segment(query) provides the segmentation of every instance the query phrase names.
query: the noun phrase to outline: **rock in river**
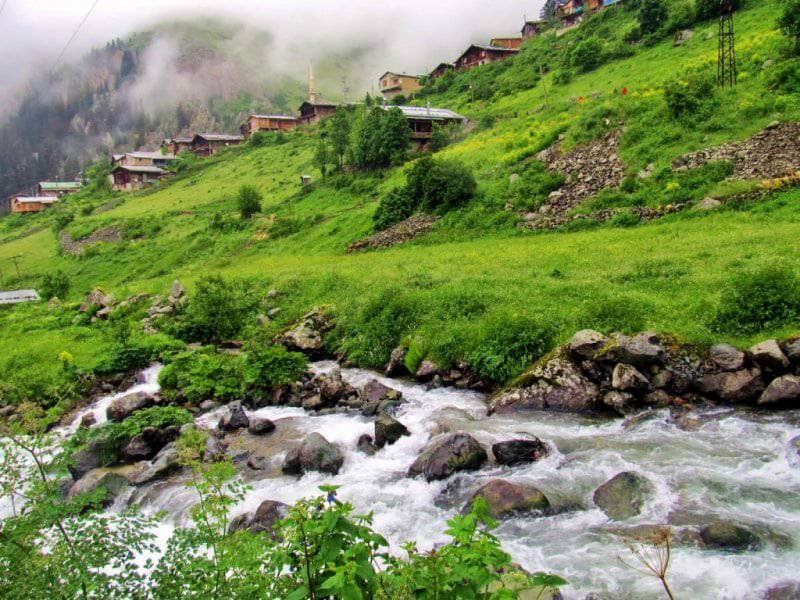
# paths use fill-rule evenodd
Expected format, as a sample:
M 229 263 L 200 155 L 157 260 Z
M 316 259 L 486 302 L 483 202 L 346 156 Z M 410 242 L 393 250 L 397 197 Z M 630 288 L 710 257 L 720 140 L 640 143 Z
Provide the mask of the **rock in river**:
M 645 477 L 633 472 L 622 472 L 617 475 L 599 487 L 594 494 L 594 503 L 610 518 L 614 520 L 622 520 L 634 517 L 640 514 L 648 497 L 652 491 L 652 484 Z
M 534 437 L 533 439 L 518 439 L 500 442 L 496 443 L 492 445 L 492 451 L 498 464 L 510 466 L 538 461 L 549 453 L 547 447 L 540 439 Z
M 411 435 L 409 430 L 401 423 L 386 413 L 381 413 L 378 417 L 374 424 L 375 432 L 374 444 L 378 448 L 382 448 L 386 445 L 392 445 L 402 437 Z
M 232 404 L 229 409 L 229 412 L 221 417 L 218 424 L 218 428 L 223 431 L 235 431 L 235 430 L 248 428 L 249 424 L 249 420 L 242 406 L 238 404 Z
M 283 472 L 287 474 L 300 475 L 308 471 L 317 471 L 336 475 L 344 462 L 344 456 L 339 448 L 329 442 L 321 435 L 315 432 L 307 436 L 305 440 L 300 445 L 293 448 L 286 455 L 283 466 Z
M 773 380 L 760 397 L 758 402 L 759 406 L 770 407 L 776 406 L 780 407 L 793 408 L 800 406 L 800 377 L 793 375 L 786 375 Z
M 407 473 L 411 478 L 422 474 L 427 481 L 443 480 L 459 471 L 479 469 L 487 459 L 486 451 L 474 438 L 465 433 L 455 433 L 437 441 L 428 446 L 412 465 Z
M 154 405 L 154 398 L 148 394 L 142 392 L 138 392 L 124 396 L 113 401 L 107 408 L 106 413 L 108 420 L 116 422 L 121 422 L 137 411 Z
M 702 540 L 707 548 L 721 550 L 729 552 L 736 553 L 759 549 L 764 545 L 759 537 L 747 529 L 734 523 L 726 521 L 719 521 L 710 524 L 701 529 L 700 534 Z
M 551 506 L 545 495 L 535 487 L 516 484 L 503 480 L 497 479 L 489 482 L 476 491 L 465 506 L 464 512 L 468 512 L 477 498 L 483 498 L 487 503 L 489 512 L 493 518 L 501 518 L 512 515 L 530 513 L 536 511 L 545 511 Z

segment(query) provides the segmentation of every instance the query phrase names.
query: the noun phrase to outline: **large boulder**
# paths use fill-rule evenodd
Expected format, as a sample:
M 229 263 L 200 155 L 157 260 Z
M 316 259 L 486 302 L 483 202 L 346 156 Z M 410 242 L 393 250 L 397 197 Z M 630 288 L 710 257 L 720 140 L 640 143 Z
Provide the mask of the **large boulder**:
M 647 391 L 650 387 L 650 382 L 637 368 L 627 364 L 621 363 L 615 366 L 612 375 L 612 387 L 617 390 L 627 392 Z
M 617 475 L 599 487 L 594 494 L 594 502 L 608 517 L 614 520 L 623 520 L 634 517 L 640 514 L 648 497 L 652 492 L 652 484 L 645 477 L 633 472 L 622 472 Z
M 317 309 L 305 315 L 291 328 L 276 339 L 277 343 L 282 343 L 287 349 L 302 352 L 314 356 L 322 355 L 324 348 L 324 336 L 330 329 L 332 324 L 322 309 Z
M 89 472 L 100 467 L 105 466 L 107 457 L 105 455 L 105 443 L 101 440 L 90 440 L 87 444 L 72 454 L 68 465 L 68 469 L 74 480 L 79 480 Z
M 267 500 L 260 504 L 255 513 L 246 513 L 237 517 L 232 520 L 228 530 L 230 534 L 237 531 L 249 530 L 253 533 L 258 533 L 265 532 L 275 539 L 274 528 L 277 522 L 284 519 L 289 515 L 289 505 L 277 501 Z
M 746 354 L 729 344 L 719 344 L 712 347 L 709 352 L 709 356 L 712 362 L 720 369 L 726 371 L 736 371 L 740 370 L 745 366 L 746 360 Z
M 773 339 L 765 341 L 750 348 L 749 352 L 755 362 L 763 369 L 768 372 L 775 373 L 781 373 L 786 371 L 790 366 L 790 361 L 783 352 L 777 341 Z
M 178 438 L 180 431 L 180 427 L 175 426 L 162 429 L 152 427 L 148 427 L 144 429 L 129 442 L 123 449 L 121 455 L 124 460 L 129 461 L 133 461 L 150 460 L 165 446 L 169 443 L 174 441 Z
M 800 337 L 786 342 L 783 347 L 784 353 L 790 361 L 795 364 L 800 364 Z
M 154 397 L 144 392 L 137 392 L 119 398 L 113 401 L 106 410 L 106 416 L 109 421 L 120 422 L 132 415 L 136 411 L 153 406 L 155 402 Z
M 548 499 L 540 490 L 534 487 L 516 484 L 504 480 L 498 479 L 489 482 L 476 491 L 469 500 L 463 511 L 468 513 L 476 499 L 482 498 L 486 501 L 489 513 L 495 518 L 501 518 L 509 516 L 547 510 L 550 506 Z
M 538 461 L 549 453 L 547 446 L 539 439 L 534 437 L 533 439 L 517 439 L 499 442 L 492 445 L 492 452 L 497 463 L 503 465 L 510 466 Z
M 286 455 L 282 469 L 285 474 L 300 475 L 308 471 L 317 471 L 337 475 L 344 461 L 344 456 L 340 449 L 326 440 L 323 436 L 316 432 L 307 436 L 301 444 L 291 449 Z
M 605 345 L 597 358 L 602 358 L 603 361 L 613 363 L 623 363 L 633 365 L 637 367 L 646 367 L 664 364 L 667 357 L 667 351 L 661 344 L 660 339 L 656 334 L 647 332 L 633 336 L 617 334 Z
M 154 480 L 163 478 L 171 474 L 181 468 L 180 458 L 178 449 L 175 443 L 170 443 L 162 449 L 150 463 L 141 463 L 143 467 L 128 477 L 131 484 L 140 485 Z
M 505 392 L 493 398 L 490 404 L 490 413 L 506 413 L 524 410 L 549 410 L 573 412 L 582 412 L 594 410 L 602 398 L 596 385 L 583 375 L 573 363 L 563 356 L 559 356 L 537 365 L 523 376 L 524 387 Z
M 394 443 L 404 436 L 409 436 L 410 433 L 406 426 L 386 413 L 381 413 L 376 420 L 374 426 L 375 435 L 374 439 L 374 443 L 377 448 L 383 448 L 386 444 L 390 445 Z
M 71 499 L 82 494 L 89 494 L 101 489 L 105 492 L 101 503 L 104 507 L 111 505 L 119 494 L 127 485 L 129 481 L 122 476 L 103 468 L 92 470 L 72 485 L 67 496 Z
M 727 402 L 736 403 L 745 403 L 755 399 L 764 390 L 764 386 L 759 368 L 732 372 L 712 373 L 703 377 L 700 383 L 700 391 Z
M 79 312 L 86 313 L 93 309 L 102 308 L 110 306 L 113 304 L 113 298 L 100 289 L 96 288 L 86 296 L 79 308 Z
M 771 407 L 778 407 L 795 408 L 800 406 L 800 377 L 795 375 L 784 375 L 773 380 L 759 398 L 758 403 L 760 406 Z
M 348 386 L 342 379 L 341 371 L 335 368 L 329 375 L 322 375 L 317 378 L 317 384 L 321 403 L 325 406 L 332 406 L 336 405 L 338 401 L 344 398 L 348 392 Z
M 598 332 L 593 330 L 582 330 L 575 334 L 568 344 L 568 348 L 572 356 L 579 359 L 588 360 L 593 358 L 595 354 L 605 346 L 608 342 L 609 338 Z
M 248 432 L 252 435 L 260 436 L 268 434 L 272 432 L 276 429 L 276 425 L 271 419 L 255 417 L 249 420 Z
M 363 414 L 367 416 L 373 416 L 379 412 L 385 412 L 398 405 L 402 402 L 402 393 L 383 384 L 376 380 L 370 380 L 359 392 L 360 398 L 363 404 L 362 409 Z
M 218 424 L 218 428 L 223 431 L 235 431 L 241 429 L 245 429 L 249 427 L 249 420 L 242 406 L 238 404 L 234 404 L 229 407 L 229 411 L 221 417 Z
M 763 541 L 755 534 L 749 530 L 735 523 L 727 521 L 717 521 L 702 528 L 700 532 L 700 537 L 707 548 L 720 550 L 733 553 L 737 553 L 759 549 L 763 547 Z
M 392 351 L 390 357 L 389 361 L 385 370 L 385 375 L 388 377 L 396 377 L 407 373 L 407 369 L 404 362 L 407 353 L 407 349 L 401 346 Z
M 423 360 L 415 374 L 415 376 L 419 381 L 424 382 L 432 380 L 439 372 L 439 366 L 428 360 Z
M 631 393 L 614 390 L 604 395 L 602 399 L 602 404 L 611 410 L 616 412 L 621 415 L 625 415 L 631 412 L 637 404 L 636 399 Z
M 373 437 L 368 434 L 364 434 L 359 437 L 357 444 L 357 449 L 361 452 L 369 456 L 374 455 L 378 450 L 374 443 Z
M 487 453 L 480 443 L 471 436 L 465 433 L 455 433 L 434 442 L 427 447 L 409 468 L 408 475 L 412 477 L 423 475 L 428 482 L 445 479 L 460 471 L 479 469 L 487 460 Z

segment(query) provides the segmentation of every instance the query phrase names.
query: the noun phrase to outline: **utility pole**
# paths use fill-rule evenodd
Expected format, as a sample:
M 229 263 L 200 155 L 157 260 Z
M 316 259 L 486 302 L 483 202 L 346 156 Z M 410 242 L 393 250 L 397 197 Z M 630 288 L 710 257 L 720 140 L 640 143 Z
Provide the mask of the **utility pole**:
M 718 85 L 723 88 L 727 86 L 732 87 L 736 86 L 738 76 L 736 63 L 735 40 L 733 15 L 734 11 L 733 4 L 733 0 L 719 0 L 720 4 L 719 36 L 718 57 L 718 74 L 717 72 Z

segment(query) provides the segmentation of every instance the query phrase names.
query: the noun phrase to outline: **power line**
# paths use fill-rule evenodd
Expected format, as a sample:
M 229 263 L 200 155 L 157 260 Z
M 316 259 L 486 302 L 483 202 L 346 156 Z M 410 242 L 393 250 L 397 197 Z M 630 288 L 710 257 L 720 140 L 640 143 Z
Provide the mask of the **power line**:
M 56 60 L 55 65 L 57 66 L 61 60 L 64 56 L 67 50 L 77 36 L 81 29 L 88 19 L 98 4 L 100 0 L 95 0 L 69 39 Z

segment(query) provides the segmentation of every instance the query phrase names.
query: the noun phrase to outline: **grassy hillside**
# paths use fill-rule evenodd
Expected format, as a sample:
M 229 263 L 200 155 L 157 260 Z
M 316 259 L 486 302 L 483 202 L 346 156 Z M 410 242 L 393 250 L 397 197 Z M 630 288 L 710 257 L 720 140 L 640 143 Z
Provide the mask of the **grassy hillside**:
M 209 273 L 249 280 L 260 290 L 279 289 L 281 314 L 266 330 L 276 331 L 316 305 L 332 304 L 339 324 L 331 345 L 360 364 L 376 366 L 387 360 L 390 349 L 403 341 L 441 364 L 497 358 L 528 336 L 543 336 L 552 345 L 589 326 L 606 331 L 652 329 L 677 335 L 688 342 L 705 343 L 724 338 L 742 346 L 769 336 L 785 337 L 799 331 L 792 321 L 751 333 L 721 332 L 711 327 L 721 291 L 735 275 L 771 265 L 794 265 L 799 251 L 800 189 L 780 191 L 759 202 L 731 204 L 710 213 L 687 211 L 644 225 L 623 217 L 602 225 L 585 219 L 571 229 L 539 234 L 519 229 L 517 212 L 537 207 L 536 193 L 514 185 L 512 174 L 535 187 L 538 166 L 531 158 L 564 132 L 565 148 L 621 128 L 621 155 L 629 176 L 652 164 L 653 177 L 589 202 L 626 210 L 635 205 L 696 201 L 715 189 L 735 186 L 717 181 L 725 176 L 673 174 L 669 162 L 683 153 L 750 136 L 771 122 L 800 120 L 800 94 L 774 88 L 774 72 L 787 64 L 775 21 L 780 2 L 764 2 L 740 12 L 737 23 L 741 78 L 736 89 L 708 93 L 694 113 L 676 117 L 669 112 L 663 90 L 683 85 L 693 72 L 715 73 L 716 23 L 695 26 L 693 38 L 678 48 L 667 38 L 655 43 L 626 43 L 635 17 L 622 9 L 610 10 L 569 34 L 532 40 L 514 60 L 447 77 L 431 86 L 418 100 L 455 109 L 472 119 L 468 134 L 439 154 L 466 162 L 479 180 L 479 197 L 463 210 L 446 215 L 426 238 L 386 250 L 348 254 L 346 247 L 372 232 L 372 215 L 382 194 L 404 183 L 404 169 L 321 180 L 313 160 L 318 130 L 301 131 L 264 146 L 231 149 L 152 190 L 122 197 L 84 190 L 53 213 L 30 217 L 13 216 L 0 221 L 0 281 L 3 289 L 37 285 L 42 275 L 61 268 L 73 283 L 67 301 L 76 301 L 96 285 L 120 298 L 136 292 L 165 293 L 175 278 L 188 286 Z M 50 310 L 43 304 L 0 310 L 0 371 L 7 387 L 61 381 L 60 351 L 70 352 L 79 367 L 90 370 L 114 341 L 113 325 L 73 325 L 70 310 Z M 60 254 L 55 231 L 72 216 L 65 229 L 76 239 L 110 226 L 122 230 L 124 241 L 91 247 L 81 258 Z M 240 225 L 234 197 L 242 183 L 256 186 L 264 195 L 263 215 Z M 576 46 L 593 36 L 604 40 L 603 64 L 584 74 L 570 59 Z M 312 174 L 318 183 L 311 192 L 301 190 L 300 174 Z M 11 257 L 20 256 L 21 281 L 17 281 Z

